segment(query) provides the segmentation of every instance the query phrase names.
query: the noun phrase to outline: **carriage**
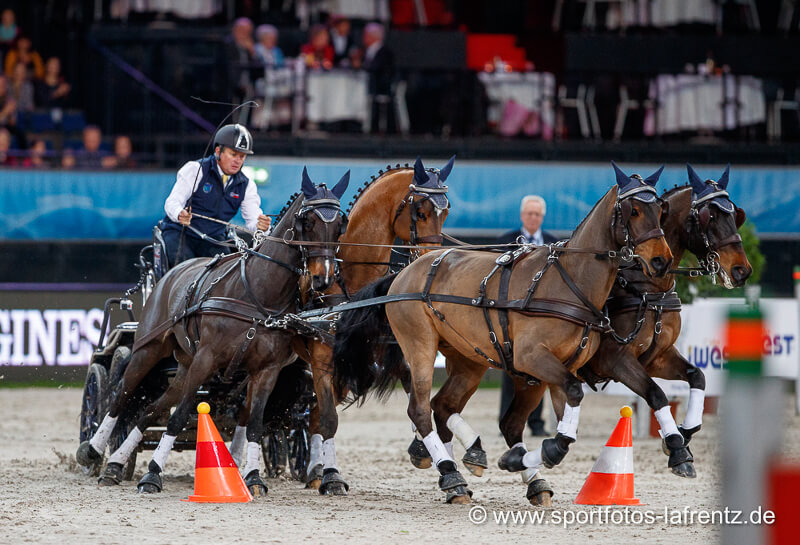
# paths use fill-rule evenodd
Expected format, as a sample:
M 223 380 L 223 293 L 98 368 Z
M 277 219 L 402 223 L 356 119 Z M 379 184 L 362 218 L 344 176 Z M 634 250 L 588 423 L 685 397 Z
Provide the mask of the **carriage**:
M 153 244 L 145 246 L 139 253 L 137 267 L 140 272 L 139 282 L 121 297 L 108 299 L 104 306 L 104 316 L 99 339 L 91 358 L 84 385 L 81 408 L 79 442 L 86 441 L 93 436 L 121 384 L 122 376 L 131 358 L 131 351 L 138 326 L 131 297 L 140 291 L 143 305 L 167 268 L 160 231 L 155 227 Z M 316 401 L 310 370 L 305 362 L 298 360 L 282 370 L 276 387 L 264 414 L 265 433 L 262 442 L 263 457 L 269 477 L 276 477 L 288 471 L 292 479 L 305 480 L 309 446 L 309 414 Z M 219 373 L 197 391 L 198 400 L 208 402 L 215 410 L 215 422 L 224 441 L 231 441 L 236 425 L 239 409 L 245 402 L 247 380 L 245 371 L 241 371 L 228 380 Z M 173 357 L 162 359 L 148 374 L 135 391 L 133 407 L 123 413 L 109 443 L 112 451 L 121 445 L 146 406 L 161 395 L 175 376 L 179 364 Z M 138 451 L 155 449 L 166 426 L 167 416 L 147 429 L 139 446 L 125 465 L 123 476 L 126 481 L 132 479 Z M 174 450 L 194 450 L 196 445 L 197 415 L 193 416 L 175 442 Z M 108 330 L 114 309 L 124 312 L 127 319 Z M 84 469 L 90 476 L 100 475 L 102 461 Z M 242 243 L 233 230 L 229 232 L 230 240 Z

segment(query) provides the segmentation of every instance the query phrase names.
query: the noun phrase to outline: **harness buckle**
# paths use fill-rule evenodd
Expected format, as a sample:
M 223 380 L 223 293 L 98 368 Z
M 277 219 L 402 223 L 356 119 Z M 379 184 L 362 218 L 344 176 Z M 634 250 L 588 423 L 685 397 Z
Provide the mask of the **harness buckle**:
M 492 343 L 495 344 L 497 343 L 497 339 L 496 335 L 494 331 L 490 331 L 489 334 L 489 338 Z
M 609 250 L 607 253 L 608 258 L 610 259 L 614 259 L 618 256 L 618 252 L 614 250 Z
M 654 333 L 660 335 L 662 332 L 662 325 L 663 325 L 661 320 L 658 320 L 655 324 L 654 329 Z
M 633 249 L 628 244 L 621 249 L 620 254 L 621 259 L 626 262 L 632 262 L 636 255 Z
M 588 343 L 588 339 L 589 339 L 588 335 L 583 337 L 582 338 L 579 347 L 581 350 L 585 349 Z
M 247 340 L 251 340 L 255 337 L 256 331 L 255 325 L 248 330 L 248 331 L 246 335 Z

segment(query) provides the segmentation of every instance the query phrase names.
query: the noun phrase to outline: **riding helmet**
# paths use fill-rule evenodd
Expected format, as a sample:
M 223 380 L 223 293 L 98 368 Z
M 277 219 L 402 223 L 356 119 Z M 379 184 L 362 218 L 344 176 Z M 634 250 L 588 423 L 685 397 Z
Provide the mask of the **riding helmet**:
M 242 125 L 238 124 L 229 124 L 220 128 L 217 132 L 214 139 L 214 147 L 218 146 L 227 147 L 239 152 L 243 152 L 247 154 L 253 154 L 253 141 L 252 136 L 248 129 Z

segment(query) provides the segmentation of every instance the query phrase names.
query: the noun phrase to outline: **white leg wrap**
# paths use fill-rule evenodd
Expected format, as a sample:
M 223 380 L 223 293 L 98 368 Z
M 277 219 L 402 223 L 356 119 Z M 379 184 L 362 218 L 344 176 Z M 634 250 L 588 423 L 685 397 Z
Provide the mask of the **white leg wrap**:
M 246 426 L 242 426 L 236 425 L 230 447 L 230 453 L 237 467 L 241 467 L 241 464 L 244 447 L 246 443 Z
M 667 436 L 679 433 L 678 429 L 670 410 L 670 406 L 667 405 L 654 412 L 659 425 L 662 437 L 667 437 Z
M 153 455 L 152 460 L 158 464 L 162 471 L 165 467 L 166 461 L 176 439 L 176 436 L 173 436 L 163 433 L 158 445 Z
M 90 444 L 95 451 L 101 454 L 105 452 L 106 447 L 111 434 L 116 426 L 118 417 L 111 417 L 107 413 L 98 429 L 98 430 L 90 440 Z
M 691 429 L 701 424 L 704 406 L 705 391 L 700 389 L 692 388 L 690 391 L 686 414 L 682 425 L 684 429 Z
M 452 441 L 448 441 L 450 442 L 444 443 L 444 445 L 446 450 L 449 456 L 454 459 L 454 446 Z
M 438 435 L 437 431 L 432 431 L 429 435 L 423 438 L 423 442 L 431 455 L 434 465 L 437 466 L 444 461 L 451 461 L 455 463 L 453 457 L 449 455 L 446 448 Z
M 261 446 L 256 442 L 247 442 L 246 464 L 243 473 L 245 477 L 251 472 L 255 470 L 259 470 L 260 466 Z
M 557 431 L 573 439 L 577 439 L 577 431 L 579 420 L 580 406 L 575 407 L 565 404 L 563 418 L 558 424 Z
M 109 458 L 108 462 L 111 463 L 125 464 L 132 453 L 136 449 L 142 438 L 142 432 L 136 427 L 134 427 L 129 434 L 123 443 Z
M 333 437 L 323 441 L 322 445 L 324 465 L 324 469 L 337 469 L 336 453 L 334 439 Z
M 323 439 L 321 434 L 315 434 L 311 436 L 310 445 L 309 461 L 308 466 L 309 474 L 313 473 L 314 468 L 323 466 Z
M 478 440 L 479 436 L 463 418 L 459 413 L 454 413 L 447 419 L 447 426 L 463 446 L 465 449 L 469 449 Z
M 535 473 L 539 468 L 542 464 L 542 460 L 541 447 L 533 451 L 529 451 L 523 458 L 523 463 L 527 469 Z
M 520 474 L 522 479 L 525 484 L 530 484 L 538 475 L 538 470 L 533 468 L 525 468 Z

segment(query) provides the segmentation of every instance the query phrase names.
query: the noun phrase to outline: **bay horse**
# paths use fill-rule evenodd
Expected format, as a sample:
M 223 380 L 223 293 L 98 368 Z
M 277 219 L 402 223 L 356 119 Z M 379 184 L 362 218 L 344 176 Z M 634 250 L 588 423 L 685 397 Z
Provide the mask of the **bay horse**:
M 624 339 L 615 334 L 604 336 L 596 353 L 577 373 L 594 390 L 596 384 L 611 379 L 622 383 L 644 399 L 655 412 L 664 437 L 664 447 L 669 457 L 668 466 L 677 476 L 690 477 L 696 476 L 688 443 L 701 426 L 705 384 L 703 372 L 689 363 L 673 346 L 681 330 L 680 301 L 674 291 L 675 276 L 672 272 L 661 278 L 648 277 L 638 267 L 622 267 L 619 272 L 606 305 L 615 332 L 629 332 Z M 719 275 L 726 288 L 741 287 L 752 272 L 737 231 L 745 219 L 745 212 L 731 202 L 726 190 L 729 177 L 729 166 L 718 180 L 702 181 L 691 166 L 687 165 L 690 185 L 673 188 L 661 196 L 669 211 L 661 220 L 666 240 L 678 264 L 687 250 L 696 255 L 706 271 Z M 445 442 L 455 436 L 467 450 L 463 460 L 471 472 L 476 460 L 487 460 L 478 435 L 457 415 L 448 412 L 449 403 L 441 398 L 452 390 L 444 386 L 431 401 L 438 419 L 448 424 L 439 433 Z M 651 377 L 686 381 L 690 387 L 689 404 L 683 424 L 677 427 L 669 410 L 667 397 Z M 536 407 L 544 392 L 539 387 L 527 388 L 524 381 L 516 380 L 515 396 L 532 396 L 531 404 Z M 528 499 L 535 505 L 546 503 L 551 492 L 542 482 L 528 492 Z M 566 401 L 560 389 L 550 388 L 557 419 L 561 419 Z M 410 448 L 414 465 L 421 468 L 430 457 L 426 450 L 414 444 Z M 463 407 L 474 392 L 465 392 L 458 405 Z M 536 475 L 523 471 L 523 481 L 528 485 Z M 615 168 L 618 178 L 627 176 Z
M 280 324 L 281 317 L 297 309 L 299 278 L 309 276 L 313 289 L 326 290 L 333 281 L 335 244 L 347 221 L 338 203 L 349 182 L 349 170 L 332 189 L 313 183 L 304 168 L 301 189 L 279 218 L 271 233 L 257 248 L 223 257 L 190 259 L 173 268 L 158 282 L 143 309 L 136 333 L 130 362 L 125 370 L 118 393 L 94 436 L 80 445 L 75 459 L 82 465 L 89 465 L 101 459 L 120 413 L 131 400 L 133 392 L 150 370 L 161 360 L 173 356 L 179 365 L 174 379 L 163 394 L 147 407 L 121 446 L 111 454 L 100 484 L 119 484 L 126 461 L 141 440 L 143 431 L 179 400 L 145 474 L 137 486 L 140 493 L 160 492 L 163 486 L 160 474 L 177 435 L 183 428 L 193 407 L 198 388 L 221 370 L 230 378 L 242 369 L 249 377 L 247 396 L 250 417 L 247 423 L 247 456 L 244 471 L 246 485 L 254 495 L 266 495 L 267 487 L 258 475 L 265 406 L 280 370 L 295 359 L 290 344 L 293 333 Z
M 464 371 L 449 385 L 460 394 L 447 397 L 459 402 L 461 392 L 474 390 L 488 367 L 503 367 L 528 381 L 563 389 L 568 402 L 555 438 L 544 440 L 540 449 L 528 453 L 522 441 L 523 424 L 533 407 L 526 407 L 516 397 L 503 420 L 504 435 L 514 438 L 498 465 L 509 472 L 559 464 L 576 436 L 583 387 L 574 373 L 594 354 L 600 343 L 600 333 L 608 330 L 608 321 L 599 310 L 610 291 L 622 257 L 639 259 L 648 275 L 665 276 L 673 259 L 659 224 L 663 208 L 654 187 L 663 168 L 646 179 L 634 175 L 612 187 L 598 202 L 565 245 L 532 250 L 529 246 L 503 254 L 452 249 L 429 252 L 399 273 L 364 288 L 354 300 L 364 300 L 387 296 L 376 304 L 343 312 L 338 324 L 334 354 L 334 383 L 339 391 L 347 390 L 362 400 L 376 384 L 385 385 L 385 377 L 407 360 L 412 380 L 408 413 L 440 473 L 439 486 L 449 503 L 469 503 L 471 494 L 449 450 L 432 426 L 430 392 L 437 349 Z M 383 324 L 387 321 L 402 353 L 377 340 Z M 560 274 L 545 274 L 552 267 Z M 437 417 L 437 427 L 447 425 Z M 497 321 L 503 331 L 494 332 Z
M 348 300 L 350 296 L 377 279 L 390 273 L 391 246 L 396 238 L 409 245 L 435 248 L 441 245 L 443 225 L 448 215 L 449 204 L 445 182 L 453 169 L 455 157 L 451 157 L 447 164 L 439 170 L 425 168 L 419 156 L 412 168 L 389 168 L 378 177 L 366 183 L 351 203 L 347 230 L 339 240 L 340 246 L 337 255 L 340 265 L 337 281 L 324 294 L 325 305 Z M 343 396 L 336 395 L 332 386 L 332 347 L 318 340 L 297 336 L 293 342 L 295 352 L 304 360 L 311 363 L 317 403 L 311 412 L 310 426 L 311 440 L 307 479 L 309 488 L 317 488 L 322 495 L 346 495 L 349 487 L 338 471 L 334 439 L 338 426 L 337 405 L 343 400 Z M 411 250 L 410 258 L 423 254 L 428 250 Z M 364 246 L 350 246 L 346 243 L 360 243 Z

